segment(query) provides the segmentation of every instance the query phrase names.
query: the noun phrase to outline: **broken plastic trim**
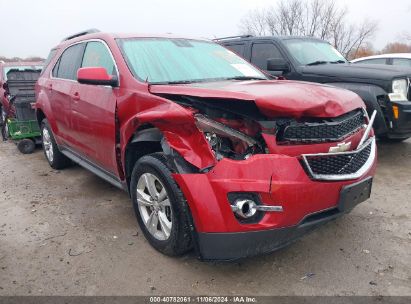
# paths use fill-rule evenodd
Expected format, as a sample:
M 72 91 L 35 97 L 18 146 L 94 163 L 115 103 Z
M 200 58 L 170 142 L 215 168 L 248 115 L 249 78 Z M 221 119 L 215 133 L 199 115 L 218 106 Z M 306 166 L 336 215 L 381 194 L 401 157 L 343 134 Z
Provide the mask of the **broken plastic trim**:
M 200 114 L 194 116 L 196 122 L 196 126 L 201 130 L 207 132 L 212 132 L 221 136 L 226 136 L 239 139 L 243 141 L 249 145 L 249 147 L 256 146 L 262 147 L 261 146 L 258 141 L 242 133 L 223 124 L 216 121 L 210 119 Z

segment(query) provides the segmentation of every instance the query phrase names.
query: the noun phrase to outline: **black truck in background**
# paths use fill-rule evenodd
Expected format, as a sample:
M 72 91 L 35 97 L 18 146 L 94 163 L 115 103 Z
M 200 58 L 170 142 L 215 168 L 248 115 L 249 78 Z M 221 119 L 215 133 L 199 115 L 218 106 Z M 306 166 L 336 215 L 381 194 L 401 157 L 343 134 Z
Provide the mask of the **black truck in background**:
M 322 83 L 340 87 L 350 90 L 358 94 L 365 102 L 369 116 L 374 110 L 378 110 L 374 126 L 374 130 L 379 138 L 394 141 L 401 141 L 411 137 L 411 91 L 410 87 L 411 69 L 402 67 L 364 64 L 351 64 L 330 44 L 322 40 L 310 37 L 287 36 L 273 37 L 235 36 L 215 40 L 255 65 L 273 76 L 282 76 L 290 80 L 297 80 Z

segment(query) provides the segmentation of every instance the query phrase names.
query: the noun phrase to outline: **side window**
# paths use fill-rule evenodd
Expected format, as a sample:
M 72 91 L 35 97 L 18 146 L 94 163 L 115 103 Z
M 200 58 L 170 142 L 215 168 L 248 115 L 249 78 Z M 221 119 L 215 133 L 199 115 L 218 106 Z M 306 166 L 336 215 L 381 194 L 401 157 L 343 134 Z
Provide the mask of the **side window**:
M 263 70 L 267 70 L 267 61 L 268 59 L 279 58 L 283 58 L 279 50 L 274 44 L 270 43 L 256 43 L 258 44 L 253 44 L 252 49 L 251 59 L 251 63 Z
M 42 69 L 41 76 L 47 68 L 47 67 L 55 55 L 57 51 L 56 49 L 52 49 L 49 54 L 47 58 L 44 63 L 44 68 Z
M 104 67 L 107 71 L 108 74 L 115 75 L 116 71 L 114 62 L 110 53 L 106 46 L 100 42 L 92 41 L 94 42 L 88 42 L 85 51 L 81 67 Z
M 77 72 L 80 67 L 84 48 L 84 43 L 80 43 L 72 46 L 66 49 L 61 56 L 59 60 L 57 73 L 57 77 L 65 79 L 76 80 L 77 78 Z
M 357 62 L 355 63 L 362 64 L 386 64 L 386 59 L 384 58 L 378 58 L 374 59 L 370 59 Z
M 242 57 L 244 56 L 245 46 L 244 44 L 234 44 L 230 45 L 226 45 L 226 47 L 238 55 Z
M 393 58 L 392 60 L 392 64 L 398 66 L 404 66 L 411 67 L 411 59 L 403 58 Z
M 58 73 L 58 71 L 60 63 L 60 58 L 55 65 L 52 71 L 52 75 L 53 77 L 57 77 Z

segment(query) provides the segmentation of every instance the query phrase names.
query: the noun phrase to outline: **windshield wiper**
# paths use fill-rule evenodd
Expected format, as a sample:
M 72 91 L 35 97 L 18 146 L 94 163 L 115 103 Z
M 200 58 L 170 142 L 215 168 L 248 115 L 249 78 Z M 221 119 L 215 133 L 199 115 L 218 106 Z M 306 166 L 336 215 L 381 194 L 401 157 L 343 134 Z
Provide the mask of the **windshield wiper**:
M 329 61 L 325 61 L 317 60 L 319 61 L 315 61 L 308 64 L 305 66 L 312 66 L 316 65 L 327 64 L 328 62 Z
M 186 84 L 208 82 L 226 80 L 267 80 L 267 78 L 265 78 L 254 76 L 236 76 L 234 77 L 214 78 L 197 79 L 187 80 L 170 81 L 160 82 L 150 82 L 150 84 L 155 85 L 167 85 Z
M 150 82 L 150 84 L 155 85 L 166 85 L 183 84 L 189 84 L 193 83 L 204 82 L 204 80 L 198 79 L 194 80 L 184 80 L 174 81 L 156 82 Z
M 330 61 L 331 64 L 337 64 L 342 63 L 346 63 L 346 61 L 342 60 L 338 60 L 334 61 Z
M 225 80 L 267 80 L 267 78 L 258 77 L 256 76 L 237 76 L 233 77 L 229 77 L 223 79 Z

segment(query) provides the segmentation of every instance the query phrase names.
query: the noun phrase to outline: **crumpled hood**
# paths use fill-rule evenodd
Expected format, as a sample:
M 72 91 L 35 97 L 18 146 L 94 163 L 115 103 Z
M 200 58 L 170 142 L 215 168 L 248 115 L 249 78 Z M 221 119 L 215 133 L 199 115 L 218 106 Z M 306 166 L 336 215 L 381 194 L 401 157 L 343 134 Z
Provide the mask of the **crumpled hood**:
M 179 95 L 204 98 L 240 100 L 253 102 L 254 101 L 261 113 L 269 117 L 335 117 L 361 107 L 365 107 L 360 97 L 351 91 L 324 85 L 294 81 L 278 80 L 262 81 L 230 81 L 199 83 L 179 85 L 150 85 L 149 89 L 152 94 L 169 95 Z

